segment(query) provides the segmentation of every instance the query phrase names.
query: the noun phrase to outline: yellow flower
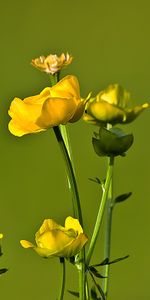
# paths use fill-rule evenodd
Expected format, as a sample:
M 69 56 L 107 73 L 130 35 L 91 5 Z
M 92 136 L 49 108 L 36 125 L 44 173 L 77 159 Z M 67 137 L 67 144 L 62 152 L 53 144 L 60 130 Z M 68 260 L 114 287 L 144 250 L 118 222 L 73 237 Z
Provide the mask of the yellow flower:
M 67 53 L 66 56 L 63 52 L 60 56 L 50 54 L 50 55 L 46 56 L 48 57 L 42 56 L 38 57 L 40 58 L 32 59 L 31 64 L 38 69 L 45 72 L 53 75 L 54 74 L 61 70 L 62 68 L 66 66 L 72 62 L 73 57 Z
M 114 85 L 109 85 L 106 89 L 98 93 L 98 95 L 94 98 L 90 99 L 90 100 L 87 104 L 85 113 L 83 117 L 84 120 L 88 122 L 96 125 L 100 125 L 102 123 L 109 123 L 113 125 L 117 124 L 118 123 L 127 123 L 131 122 L 145 109 L 149 107 L 149 104 L 147 103 L 140 105 L 135 106 L 131 109 L 128 105 L 130 100 L 130 94 L 118 84 L 112 84 Z
M 79 120 L 84 112 L 85 102 L 84 100 L 80 98 L 80 92 L 78 80 L 75 76 L 68 75 L 52 87 L 48 87 L 43 90 L 39 95 L 28 97 L 23 100 L 16 98 L 12 101 L 10 108 L 8 113 L 12 119 L 9 123 L 8 127 L 11 133 L 17 136 L 22 136 L 26 134 L 39 132 L 58 125 L 63 124 L 63 125 L 69 122 L 75 122 Z
M 88 240 L 86 236 L 83 232 L 83 230 L 78 220 L 73 218 L 69 216 L 69 217 L 66 218 L 65 223 L 65 227 L 62 226 L 58 224 L 52 219 L 45 219 L 42 225 L 35 235 L 35 237 L 36 245 L 34 245 L 28 241 L 24 240 L 19 241 L 21 242 L 22 247 L 27 248 L 31 248 L 41 256 L 44 257 L 53 257 L 51 256 L 65 257 L 67 258 L 76 255 L 83 247 L 87 241 Z

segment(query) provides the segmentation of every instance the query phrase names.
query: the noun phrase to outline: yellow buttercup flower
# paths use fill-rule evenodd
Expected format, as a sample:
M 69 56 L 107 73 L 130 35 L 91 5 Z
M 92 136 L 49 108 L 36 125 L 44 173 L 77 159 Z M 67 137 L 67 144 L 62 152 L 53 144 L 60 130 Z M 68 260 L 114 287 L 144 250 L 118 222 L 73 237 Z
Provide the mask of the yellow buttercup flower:
M 28 97 L 23 100 L 16 98 L 12 101 L 10 108 L 8 113 L 12 119 L 9 123 L 8 127 L 11 133 L 17 136 L 22 136 L 26 134 L 40 132 L 52 127 L 57 126 L 61 124 L 65 124 L 68 122 L 74 122 L 78 121 L 81 117 L 84 111 L 85 106 L 85 102 L 80 96 L 80 92 L 78 80 L 75 76 L 69 75 L 60 80 L 55 86 L 46 88 L 38 95 Z
M 70 64 L 72 61 L 73 57 L 67 53 L 66 56 L 63 52 L 60 56 L 50 54 L 50 55 L 46 56 L 48 57 L 42 56 L 38 57 L 40 58 L 32 59 L 31 64 L 38 69 L 52 75 L 58 72 L 63 68 Z
M 73 218 L 69 216 L 69 217 L 66 218 L 64 227 L 58 224 L 52 219 L 45 219 L 42 225 L 35 235 L 35 237 L 36 245 L 34 245 L 28 241 L 24 240 L 19 241 L 21 242 L 22 247 L 27 248 L 31 248 L 41 256 L 46 258 L 49 257 L 55 256 L 62 257 L 67 257 L 65 258 L 71 257 L 77 254 L 83 247 L 87 241 L 88 240 L 86 236 L 83 232 L 83 230 L 78 220 Z
M 118 124 L 116 123 L 121 123 L 123 124 L 131 122 L 145 109 L 149 107 L 149 104 L 147 103 L 135 106 L 132 108 L 129 107 L 130 98 L 130 94 L 118 84 L 112 84 L 114 85 L 109 85 L 106 89 L 98 93 L 98 95 L 94 98 L 92 98 L 87 102 L 85 114 L 84 113 L 83 119 L 88 122 L 97 125 L 101 125 L 101 123 L 109 123 L 113 125 Z

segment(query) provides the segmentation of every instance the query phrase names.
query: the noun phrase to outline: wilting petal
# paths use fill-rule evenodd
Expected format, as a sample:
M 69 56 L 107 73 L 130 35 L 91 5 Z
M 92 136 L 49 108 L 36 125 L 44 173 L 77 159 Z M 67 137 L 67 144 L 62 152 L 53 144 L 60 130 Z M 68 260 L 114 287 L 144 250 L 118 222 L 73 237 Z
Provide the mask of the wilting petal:
M 38 69 L 45 72 L 50 74 L 54 74 L 58 72 L 63 68 L 65 67 L 72 62 L 73 57 L 67 53 L 66 56 L 63 52 L 60 56 L 58 56 L 55 54 L 51 54 L 46 57 L 44 56 L 40 56 L 39 58 L 33 59 L 32 60 L 31 64 Z

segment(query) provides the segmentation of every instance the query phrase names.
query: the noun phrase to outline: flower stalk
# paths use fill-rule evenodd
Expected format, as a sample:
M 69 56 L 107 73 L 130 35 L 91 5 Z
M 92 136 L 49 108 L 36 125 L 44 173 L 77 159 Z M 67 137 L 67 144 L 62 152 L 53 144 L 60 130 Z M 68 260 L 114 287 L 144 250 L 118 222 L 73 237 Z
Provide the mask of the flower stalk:
M 100 204 L 98 213 L 95 225 L 92 236 L 89 248 L 88 250 L 86 262 L 87 266 L 89 265 L 91 258 L 92 257 L 95 246 L 98 236 L 100 228 L 102 221 L 105 208 L 107 201 L 108 192 L 110 187 L 111 177 L 112 179 L 113 163 L 114 159 L 113 156 L 111 156 L 107 172 L 105 184 L 103 190 L 102 198 Z
M 106 225 L 105 230 L 104 247 L 104 259 L 107 258 L 110 260 L 111 240 L 112 222 L 112 214 L 114 205 L 113 202 L 113 171 L 114 161 L 113 159 L 112 172 L 112 176 L 110 182 L 110 187 L 109 187 L 107 203 L 106 208 Z M 109 277 L 110 265 L 108 264 L 107 263 L 104 267 L 104 274 L 103 274 L 105 278 L 103 280 L 103 291 L 105 295 L 105 299 L 107 299 L 108 291 Z M 110 158 L 108 158 L 108 161 L 110 161 Z
M 71 161 L 65 144 L 61 134 L 60 128 L 57 126 L 56 125 L 53 129 L 57 140 L 59 144 L 61 151 L 65 161 L 67 173 L 70 180 L 71 187 L 73 194 L 73 206 L 75 209 L 75 216 L 79 221 L 82 227 L 83 227 L 83 224 L 82 215 L 80 202 L 78 190 L 76 180 L 73 169 Z
M 65 288 L 65 278 L 66 280 L 65 271 L 65 260 L 64 258 L 60 258 L 61 272 L 62 273 L 61 276 L 61 282 L 60 291 L 59 295 L 58 300 L 63 300 Z

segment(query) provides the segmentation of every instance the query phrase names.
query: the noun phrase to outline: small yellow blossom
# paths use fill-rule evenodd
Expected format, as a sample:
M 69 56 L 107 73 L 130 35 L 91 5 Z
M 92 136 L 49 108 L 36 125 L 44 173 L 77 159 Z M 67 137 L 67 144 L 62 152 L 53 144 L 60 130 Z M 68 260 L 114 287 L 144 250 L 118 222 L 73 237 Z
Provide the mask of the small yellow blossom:
M 57 126 L 61 124 L 65 124 L 68 122 L 74 122 L 78 121 L 81 117 L 84 111 L 85 106 L 85 102 L 80 96 L 80 92 L 78 80 L 75 76 L 69 75 L 60 80 L 55 86 L 46 88 L 38 95 L 28 97 L 23 100 L 16 98 L 12 101 L 8 114 L 12 118 L 8 126 L 9 130 L 12 134 L 20 137 L 26 134 L 40 132 L 52 127 Z
M 135 106 L 132 108 L 129 107 L 130 98 L 130 94 L 118 84 L 112 84 L 114 85 L 109 85 L 106 89 L 98 93 L 98 94 L 95 98 L 91 98 L 87 103 L 85 113 L 83 117 L 84 120 L 89 123 L 97 125 L 101 125 L 101 123 L 109 123 L 113 125 L 118 124 L 116 123 L 121 123 L 123 124 L 131 122 L 145 109 L 149 107 L 149 104 L 147 103 Z
M 35 67 L 41 71 L 43 71 L 47 73 L 52 74 L 52 75 L 58 72 L 63 68 L 70 64 L 72 61 L 73 57 L 67 53 L 66 56 L 63 52 L 60 56 L 54 55 L 51 54 L 46 57 L 45 56 L 41 56 L 38 58 L 32 59 L 31 64 Z
M 53 257 L 51 256 L 65 257 L 67 258 L 76 255 L 83 247 L 87 241 L 88 240 L 86 236 L 83 232 L 83 230 L 78 220 L 73 218 L 69 216 L 69 217 L 66 218 L 65 223 L 65 227 L 62 226 L 58 224 L 52 219 L 45 219 L 42 225 L 35 235 L 35 237 L 36 245 L 34 245 L 28 241 L 24 240 L 19 241 L 21 242 L 22 247 L 27 248 L 31 248 L 41 256 L 44 257 Z

